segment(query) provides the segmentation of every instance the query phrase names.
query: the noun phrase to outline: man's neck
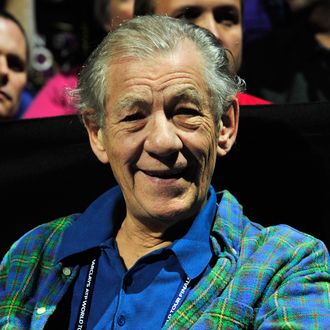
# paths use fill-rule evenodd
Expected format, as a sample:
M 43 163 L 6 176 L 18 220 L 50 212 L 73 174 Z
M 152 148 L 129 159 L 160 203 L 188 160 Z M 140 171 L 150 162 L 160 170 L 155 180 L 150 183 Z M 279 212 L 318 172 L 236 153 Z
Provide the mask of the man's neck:
M 117 233 L 116 238 L 119 253 L 127 269 L 131 268 L 135 264 L 137 260 L 151 252 L 168 246 L 172 244 L 172 242 L 178 238 L 183 236 L 185 232 L 189 229 L 191 222 L 180 223 L 176 224 L 171 227 L 167 227 L 161 226 L 156 230 L 130 218 L 125 218 L 120 228 Z

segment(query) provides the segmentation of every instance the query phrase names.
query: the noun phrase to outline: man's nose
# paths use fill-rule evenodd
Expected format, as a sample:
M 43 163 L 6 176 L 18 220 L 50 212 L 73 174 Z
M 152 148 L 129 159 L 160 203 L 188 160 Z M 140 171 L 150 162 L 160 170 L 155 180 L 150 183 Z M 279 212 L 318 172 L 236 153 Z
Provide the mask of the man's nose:
M 208 30 L 214 34 L 217 39 L 221 39 L 220 32 L 219 34 L 218 24 L 216 20 L 215 19 L 213 12 L 208 12 L 204 14 L 194 23 Z
M 169 156 L 177 152 L 183 148 L 183 144 L 180 138 L 177 134 L 176 128 L 173 122 L 169 119 L 168 119 L 164 113 L 158 113 L 154 117 L 148 125 L 148 131 L 144 146 L 145 150 L 150 153 L 157 156 L 164 157 Z
M 4 57 L 0 56 L 0 87 L 6 85 L 8 83 L 9 75 L 8 67 L 6 59 Z

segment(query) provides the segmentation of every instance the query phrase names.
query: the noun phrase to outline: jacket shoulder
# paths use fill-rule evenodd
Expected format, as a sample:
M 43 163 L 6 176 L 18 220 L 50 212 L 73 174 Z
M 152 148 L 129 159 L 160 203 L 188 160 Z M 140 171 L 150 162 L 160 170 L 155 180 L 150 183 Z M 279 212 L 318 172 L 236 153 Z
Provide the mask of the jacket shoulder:
M 59 218 L 47 223 L 42 224 L 29 231 L 15 242 L 13 244 L 3 259 L 1 268 L 5 264 L 15 261 L 24 263 L 33 261 L 35 259 L 39 259 L 43 257 L 44 262 L 50 262 L 55 254 L 58 245 L 65 230 L 74 222 L 78 215 L 71 215 Z
M 304 232 L 302 232 L 297 229 L 285 224 L 276 225 L 267 227 L 259 227 L 259 231 L 255 230 L 258 225 L 251 222 L 247 226 L 255 229 L 251 231 L 246 230 L 246 234 L 243 236 L 242 240 L 245 244 L 250 246 L 257 250 L 261 248 L 267 250 L 280 251 L 282 248 L 286 255 L 293 257 L 292 252 L 298 258 L 297 252 L 298 250 L 312 253 L 313 251 L 320 250 L 328 251 L 324 243 L 320 240 Z

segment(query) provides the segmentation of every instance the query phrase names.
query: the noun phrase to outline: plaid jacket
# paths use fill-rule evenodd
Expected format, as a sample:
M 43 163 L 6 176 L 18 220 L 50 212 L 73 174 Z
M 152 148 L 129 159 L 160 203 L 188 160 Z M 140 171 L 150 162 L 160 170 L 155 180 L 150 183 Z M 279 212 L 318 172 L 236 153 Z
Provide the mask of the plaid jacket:
M 218 195 L 221 200 L 211 235 L 213 250 L 216 257 L 211 272 L 198 283 L 164 328 L 169 329 L 306 329 L 330 329 L 330 282 L 329 255 L 323 243 L 310 236 L 284 225 L 265 228 L 248 220 L 242 213 L 241 207 L 230 193 L 226 191 Z M 70 266 L 60 263 L 54 264 L 54 254 L 61 241 L 62 234 L 78 216 L 71 215 L 37 227 L 17 241 L 3 259 L 0 271 L 0 329 L 47 329 L 47 321 L 77 275 L 79 266 Z

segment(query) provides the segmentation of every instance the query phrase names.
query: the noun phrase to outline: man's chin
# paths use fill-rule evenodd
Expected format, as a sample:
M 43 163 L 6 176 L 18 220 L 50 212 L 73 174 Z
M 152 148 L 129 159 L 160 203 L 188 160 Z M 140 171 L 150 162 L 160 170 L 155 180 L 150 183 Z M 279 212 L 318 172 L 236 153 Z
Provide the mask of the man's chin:
M 161 222 L 168 223 L 176 223 L 179 221 L 190 219 L 195 216 L 198 208 L 199 207 L 195 207 L 199 204 L 197 201 L 194 202 L 189 199 L 185 200 L 165 200 L 165 199 L 154 203 L 153 205 L 144 205 L 147 212 L 152 218 L 156 219 Z

